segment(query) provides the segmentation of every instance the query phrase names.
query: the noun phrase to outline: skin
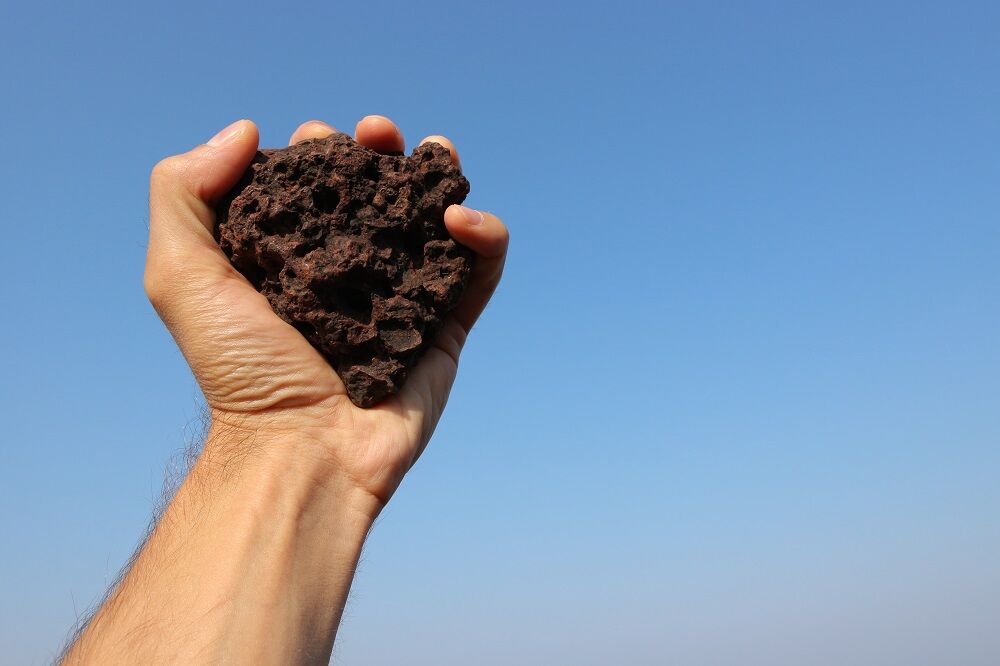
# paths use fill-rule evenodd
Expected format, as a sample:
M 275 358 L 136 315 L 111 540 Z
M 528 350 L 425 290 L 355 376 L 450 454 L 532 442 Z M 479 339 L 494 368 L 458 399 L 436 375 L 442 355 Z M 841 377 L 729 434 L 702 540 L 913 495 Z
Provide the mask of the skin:
M 478 254 L 472 278 L 462 300 L 399 394 L 368 410 L 352 405 L 337 374 L 298 332 L 275 315 L 267 302 L 229 263 L 213 239 L 214 204 L 240 177 L 258 148 L 258 130 L 247 119 L 230 125 L 207 143 L 156 164 L 150 183 L 150 235 L 144 283 L 148 296 L 187 359 L 207 401 L 212 421 L 202 453 L 125 575 L 62 658 L 69 664 L 148 663 L 328 663 L 337 629 L 365 537 L 375 519 L 428 442 L 444 408 L 457 371 L 458 357 L 470 331 L 500 280 L 508 242 L 507 228 L 492 214 L 452 205 L 444 215 L 451 236 Z M 383 116 L 369 116 L 359 121 L 354 135 L 360 143 L 381 152 L 403 152 L 405 140 L 396 125 Z M 325 136 L 335 130 L 322 121 L 309 121 L 294 131 L 290 143 Z M 434 136 L 425 138 L 449 148 L 457 165 L 458 153 L 448 138 Z

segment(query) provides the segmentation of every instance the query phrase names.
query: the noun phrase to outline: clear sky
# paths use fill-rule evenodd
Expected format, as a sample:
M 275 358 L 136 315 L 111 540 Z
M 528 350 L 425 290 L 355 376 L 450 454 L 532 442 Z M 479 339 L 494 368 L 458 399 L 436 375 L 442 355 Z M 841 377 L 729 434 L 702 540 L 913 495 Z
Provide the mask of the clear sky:
M 7 3 L 0 12 L 0 190 L 4 276 L 0 360 L 0 662 L 37 665 L 53 658 L 75 616 L 95 600 L 132 551 L 159 496 L 165 466 L 199 431 L 200 396 L 188 370 L 142 293 L 148 169 L 161 157 L 186 150 L 238 117 L 257 121 L 265 145 L 282 145 L 299 122 L 318 117 L 349 131 L 368 112 L 390 115 L 412 141 L 439 132 L 456 141 L 473 188 L 469 203 L 503 215 L 513 234 L 506 280 L 467 348 L 451 403 L 434 441 L 377 524 L 356 581 L 333 662 L 344 664 L 695 664 L 693 665 L 1000 664 L 1000 5 L 992 2 L 560 2 L 531 2 L 212 3 Z

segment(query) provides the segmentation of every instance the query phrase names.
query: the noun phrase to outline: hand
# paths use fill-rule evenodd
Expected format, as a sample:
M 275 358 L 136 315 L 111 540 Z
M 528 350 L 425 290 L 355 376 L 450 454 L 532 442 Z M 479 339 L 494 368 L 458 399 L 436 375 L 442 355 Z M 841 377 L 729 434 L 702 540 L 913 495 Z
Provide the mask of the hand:
M 311 455 L 375 500 L 376 512 L 385 504 L 427 443 L 441 415 L 456 374 L 459 355 L 468 334 L 498 284 L 508 243 L 508 230 L 496 216 L 454 205 L 445 211 L 445 223 L 452 237 L 478 254 L 471 280 L 460 304 L 448 318 L 434 344 L 417 365 L 400 393 L 367 410 L 351 404 L 341 381 L 325 359 L 294 328 L 275 315 L 268 302 L 231 265 L 214 240 L 214 204 L 238 181 L 258 148 L 258 131 L 251 121 L 234 122 L 208 142 L 184 154 L 166 158 L 153 168 L 150 190 L 150 237 L 144 283 L 148 296 L 182 350 L 208 402 L 214 430 L 223 428 L 244 433 L 262 447 L 271 439 L 288 440 L 289 433 L 303 442 L 294 455 Z M 368 116 L 357 124 L 356 141 L 379 152 L 402 152 L 405 146 L 399 129 L 385 117 Z M 336 130 L 323 122 L 312 121 L 299 126 L 289 143 L 325 136 Z M 453 144 L 442 136 L 425 138 L 449 148 L 456 165 L 460 162 Z

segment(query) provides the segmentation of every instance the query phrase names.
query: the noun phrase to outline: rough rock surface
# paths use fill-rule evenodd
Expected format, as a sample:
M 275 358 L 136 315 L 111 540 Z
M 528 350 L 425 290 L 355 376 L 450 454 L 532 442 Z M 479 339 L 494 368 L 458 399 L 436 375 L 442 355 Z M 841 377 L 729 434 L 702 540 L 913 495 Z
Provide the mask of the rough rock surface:
M 451 239 L 442 221 L 446 206 L 462 202 L 469 191 L 469 183 L 452 163 L 447 149 L 433 142 L 416 148 L 410 157 L 378 154 L 339 132 L 325 138 L 304 141 L 288 148 L 259 151 L 244 176 L 219 205 L 216 238 L 231 262 L 269 301 L 276 314 L 300 331 L 326 358 L 344 382 L 351 401 L 365 408 L 400 390 L 406 376 L 428 347 L 465 288 L 473 261 L 472 252 Z

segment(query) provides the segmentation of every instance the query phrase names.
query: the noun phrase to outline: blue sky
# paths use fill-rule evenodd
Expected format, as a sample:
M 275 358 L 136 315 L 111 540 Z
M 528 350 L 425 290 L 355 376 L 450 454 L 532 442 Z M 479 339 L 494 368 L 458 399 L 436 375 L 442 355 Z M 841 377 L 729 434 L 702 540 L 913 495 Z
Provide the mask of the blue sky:
M 347 131 L 368 112 L 394 117 L 411 142 L 437 132 L 456 141 L 473 188 L 469 203 L 503 215 L 513 235 L 506 279 L 466 350 L 448 412 L 428 450 L 380 520 L 366 550 L 335 654 L 335 663 L 482 664 L 997 664 L 1000 658 L 1000 351 L 1000 8 L 994 3 L 814 2 L 568 3 L 177 3 L 116 3 L 14 4 L 0 11 L 0 178 L 5 268 L 0 399 L 4 425 L 0 459 L 0 646 L 10 663 L 44 663 L 55 654 L 76 614 L 94 601 L 130 554 L 159 496 L 164 467 L 199 431 L 200 396 L 188 370 L 142 293 L 148 169 L 162 156 L 184 151 L 240 116 L 257 121 L 265 145 L 281 145 L 300 121 L 320 117 Z

